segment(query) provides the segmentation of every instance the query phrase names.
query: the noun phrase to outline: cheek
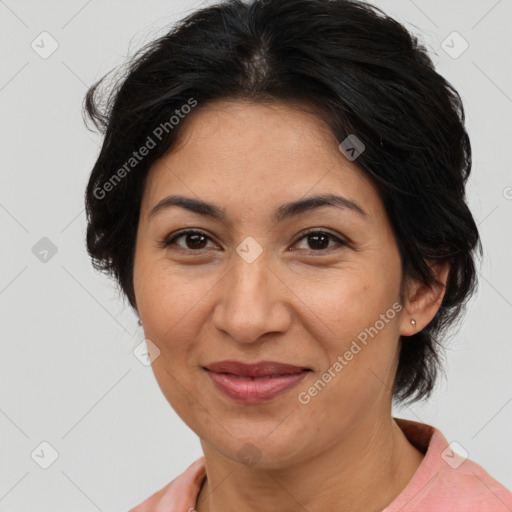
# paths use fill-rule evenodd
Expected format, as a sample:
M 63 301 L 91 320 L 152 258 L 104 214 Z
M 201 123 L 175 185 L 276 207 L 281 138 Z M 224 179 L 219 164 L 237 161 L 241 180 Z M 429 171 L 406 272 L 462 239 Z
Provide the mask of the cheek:
M 204 320 L 202 316 L 205 312 L 204 306 L 207 301 L 208 292 L 214 284 L 213 280 L 194 276 L 176 268 L 172 268 L 163 260 L 155 260 L 145 265 L 144 260 L 140 258 L 134 271 L 135 291 L 139 313 L 145 332 L 149 338 L 154 337 L 157 344 L 166 346 L 173 342 L 176 347 L 180 345 L 180 340 L 185 340 L 189 343 L 194 339 Z
M 341 271 L 319 281 L 313 282 L 304 280 L 296 293 L 304 301 L 303 320 L 308 317 L 309 329 L 316 333 L 314 337 L 318 339 L 330 340 L 327 347 L 329 351 L 344 351 L 348 349 L 352 340 L 375 324 L 384 315 L 387 321 L 384 329 L 379 321 L 378 328 L 388 334 L 390 325 L 396 323 L 395 312 L 392 307 L 398 296 L 398 282 L 394 282 L 392 275 L 387 279 L 379 272 L 367 267 L 361 267 L 351 269 L 345 268 Z
M 348 414 L 352 414 L 377 398 L 380 392 L 385 391 L 395 359 L 399 334 L 399 318 L 397 296 L 399 283 L 392 281 L 393 275 L 388 280 L 369 271 L 355 272 L 340 274 L 339 279 L 326 281 L 322 286 L 312 286 L 304 290 L 304 296 L 308 298 L 307 307 L 303 311 L 302 321 L 313 338 L 321 344 L 324 355 L 322 368 L 319 373 L 320 382 L 316 381 L 315 387 L 312 391 L 311 402 L 323 403 L 316 411 L 322 418 L 332 408 L 347 408 Z
M 176 413 L 192 430 L 197 432 L 198 424 L 202 424 L 204 429 L 209 420 L 209 415 L 205 411 L 205 406 L 200 396 L 200 392 L 194 382 L 195 376 L 191 375 L 189 370 L 183 368 L 184 364 L 180 364 L 175 360 L 171 360 L 163 354 L 152 363 L 152 370 L 158 385 L 163 395 L 169 404 Z

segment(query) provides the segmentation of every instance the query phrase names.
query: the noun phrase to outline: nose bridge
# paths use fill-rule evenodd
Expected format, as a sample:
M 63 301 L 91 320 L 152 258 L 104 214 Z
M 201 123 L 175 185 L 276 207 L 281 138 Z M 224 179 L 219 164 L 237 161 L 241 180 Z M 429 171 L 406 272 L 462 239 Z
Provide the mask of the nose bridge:
M 216 327 L 225 331 L 239 341 L 244 342 L 256 341 L 265 332 L 281 331 L 287 327 L 289 320 L 289 316 L 282 304 L 282 299 L 280 295 L 282 288 L 276 281 L 276 277 L 269 267 L 269 259 L 265 253 L 260 254 L 254 261 L 234 253 L 231 270 L 225 277 L 221 299 L 216 311 L 215 320 Z

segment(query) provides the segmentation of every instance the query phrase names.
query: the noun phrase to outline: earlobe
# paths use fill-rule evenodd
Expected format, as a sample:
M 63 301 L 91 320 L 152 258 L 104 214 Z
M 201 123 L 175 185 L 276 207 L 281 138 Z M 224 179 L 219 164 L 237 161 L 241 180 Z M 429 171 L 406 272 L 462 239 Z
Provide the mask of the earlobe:
M 440 283 L 435 283 L 430 286 L 415 281 L 413 285 L 408 291 L 408 296 L 406 299 L 400 334 L 404 336 L 410 336 L 422 330 L 435 316 L 443 300 L 449 273 L 449 264 L 446 262 L 441 264 L 434 264 L 430 266 L 434 271 L 437 279 Z

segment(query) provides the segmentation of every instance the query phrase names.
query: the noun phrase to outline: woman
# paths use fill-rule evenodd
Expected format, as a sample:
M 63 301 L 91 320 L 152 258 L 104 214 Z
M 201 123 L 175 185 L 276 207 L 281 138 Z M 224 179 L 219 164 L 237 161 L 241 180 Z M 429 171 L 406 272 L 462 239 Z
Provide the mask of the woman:
M 512 511 L 512 494 L 478 465 L 453 450 L 440 431 L 429 425 L 392 417 L 391 406 L 429 398 L 440 367 L 440 337 L 459 317 L 476 287 L 475 253 L 482 250 L 476 225 L 465 201 L 465 184 L 471 171 L 471 147 L 464 125 L 464 112 L 459 94 L 435 70 L 425 50 L 405 28 L 372 5 L 346 0 L 233 0 L 197 11 L 166 35 L 137 52 L 120 84 L 104 106 L 97 84 L 87 93 L 86 112 L 106 136 L 87 188 L 87 245 L 95 266 L 114 275 L 142 324 L 155 377 L 170 405 L 200 439 L 204 458 L 132 511 L 323 511 Z

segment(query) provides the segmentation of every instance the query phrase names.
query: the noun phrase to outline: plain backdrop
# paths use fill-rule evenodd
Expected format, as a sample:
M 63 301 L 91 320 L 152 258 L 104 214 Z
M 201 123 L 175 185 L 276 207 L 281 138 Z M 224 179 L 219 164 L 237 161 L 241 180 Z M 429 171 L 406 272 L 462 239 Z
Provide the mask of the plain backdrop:
M 86 88 L 143 44 L 166 31 L 173 22 L 208 2 L 185 0 L 88 0 L 48 1 L 0 0 L 0 112 L 1 176 L 0 199 L 1 246 L 0 299 L 2 337 L 0 363 L 0 510 L 15 512 L 64 512 L 125 511 L 172 480 L 202 454 L 198 439 L 166 402 L 149 367 L 142 365 L 132 352 L 144 337 L 129 306 L 118 296 L 114 283 L 93 269 L 85 249 L 84 189 L 102 140 L 85 128 L 80 114 Z M 425 41 L 437 68 L 457 89 L 464 100 L 475 165 L 468 187 L 468 200 L 480 230 L 485 256 L 479 271 L 480 287 L 460 328 L 448 345 L 446 375 L 429 403 L 394 410 L 393 415 L 435 425 L 450 442 L 457 441 L 473 459 L 508 488 L 512 488 L 512 341 L 508 322 L 512 315 L 511 233 L 512 207 L 511 143 L 512 75 L 510 63 L 512 4 L 507 1 L 385 0 L 377 4 Z

